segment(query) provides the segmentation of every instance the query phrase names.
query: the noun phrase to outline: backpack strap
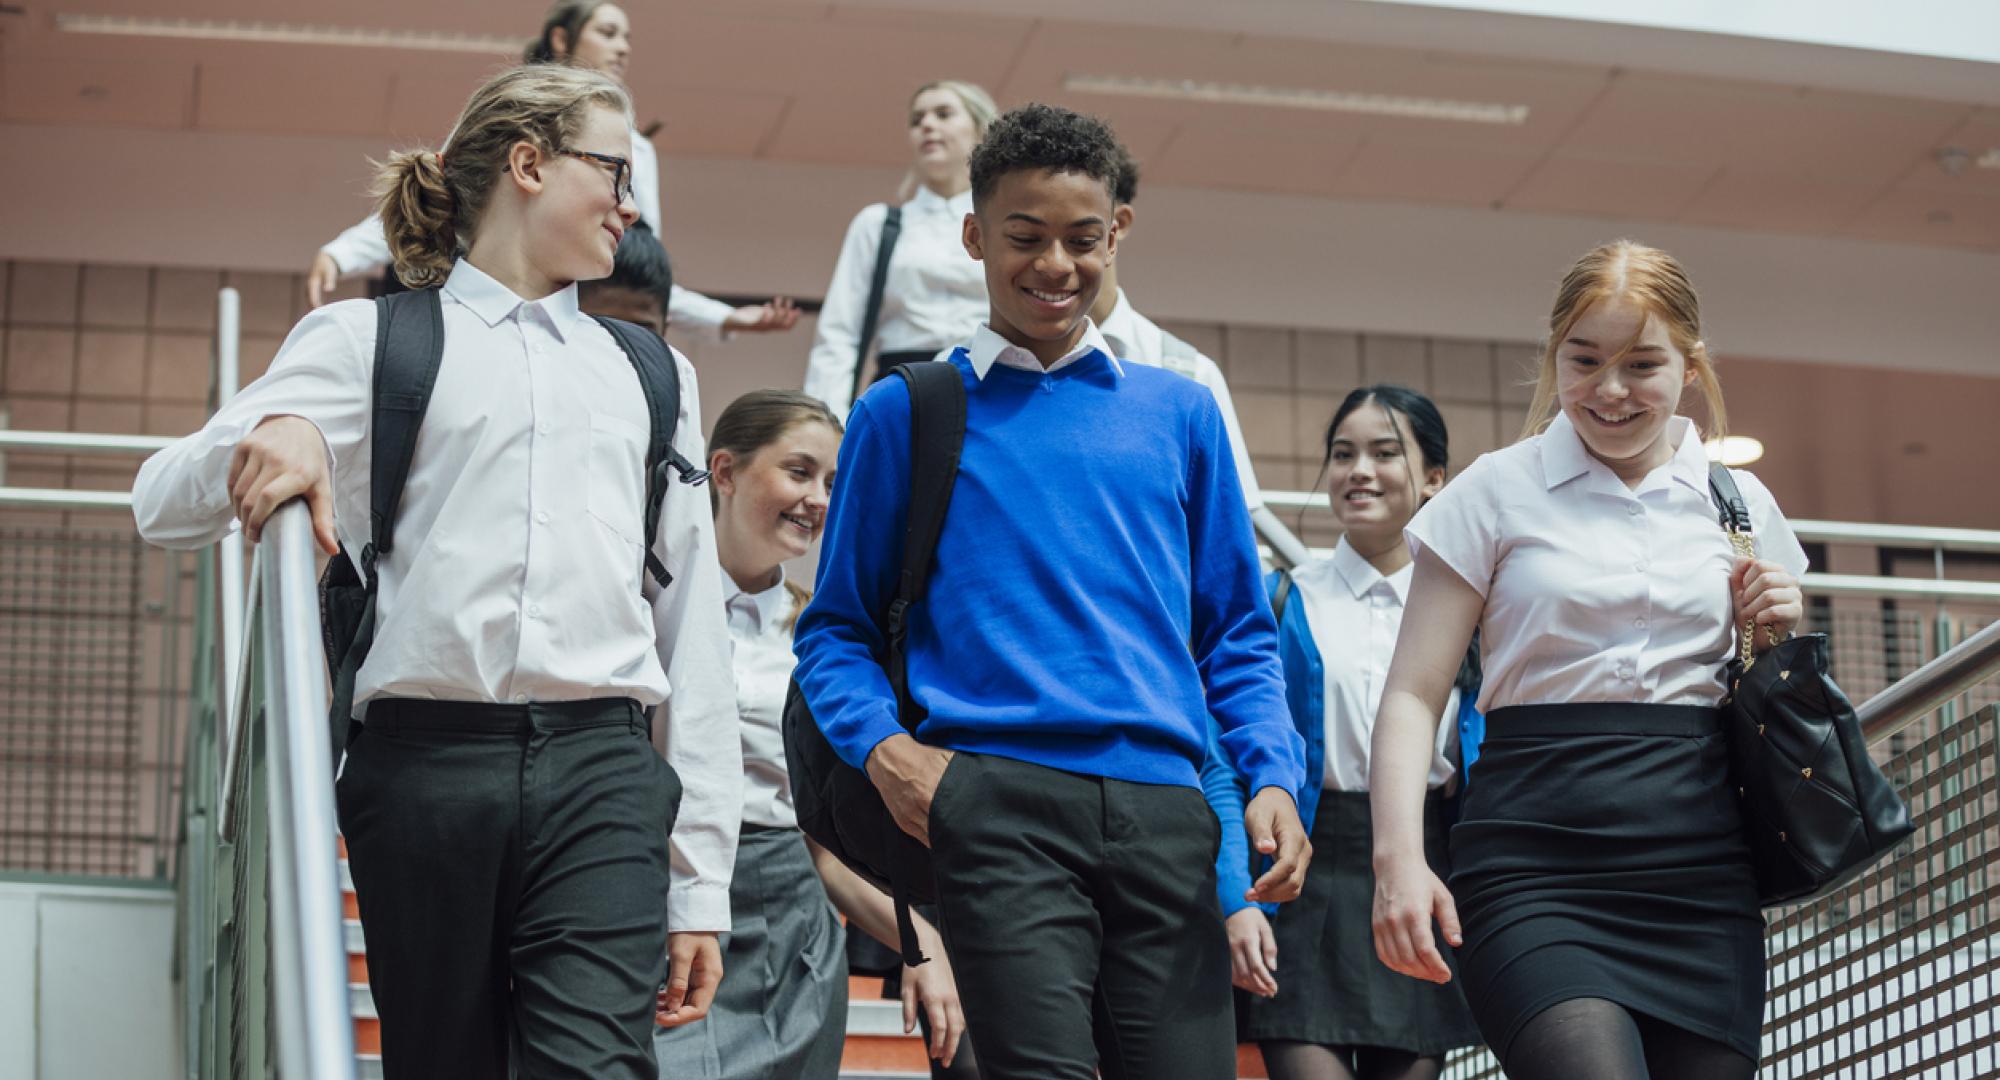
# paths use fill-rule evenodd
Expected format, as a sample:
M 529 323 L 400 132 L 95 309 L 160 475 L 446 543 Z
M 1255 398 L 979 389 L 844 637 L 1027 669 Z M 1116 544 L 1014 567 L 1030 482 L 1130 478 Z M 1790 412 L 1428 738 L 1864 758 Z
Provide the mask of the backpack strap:
M 645 460 L 646 492 L 642 510 L 645 567 L 663 589 L 673 580 L 655 551 L 662 505 L 669 480 L 667 473 L 671 468 L 686 485 L 701 485 L 711 475 L 686 460 L 673 446 L 679 418 L 682 391 L 676 363 L 666 343 L 657 334 L 627 321 L 599 315 L 592 317 L 611 334 L 635 369 L 648 407 L 650 422 L 649 442 Z
M 360 559 L 363 581 L 370 590 L 374 589 L 376 561 L 392 550 L 394 524 L 414 457 L 415 444 L 441 367 L 444 343 L 440 290 L 432 288 L 396 293 L 378 298 L 371 422 L 370 537 Z
M 859 396 L 866 361 L 874 339 L 885 295 L 887 278 L 892 255 L 899 239 L 903 207 L 896 205 L 888 207 L 884 221 L 858 341 L 850 403 Z
M 966 424 L 966 398 L 962 373 L 949 361 L 929 361 L 897 365 L 893 373 L 906 381 L 911 399 L 911 456 L 903 562 L 895 595 L 886 614 L 886 673 L 897 699 L 899 723 L 914 734 L 923 716 L 908 687 L 906 648 L 909 608 L 922 599 L 958 471 Z M 902 956 L 906 965 L 916 966 L 926 962 L 910 913 L 910 896 L 904 873 L 892 873 L 890 884 Z M 899 843 L 915 847 L 915 839 L 901 834 Z
M 1282 634 L 1284 614 L 1295 587 L 1293 578 L 1287 569 L 1280 568 L 1276 571 L 1277 579 L 1271 597 L 1271 605 L 1276 626 Z

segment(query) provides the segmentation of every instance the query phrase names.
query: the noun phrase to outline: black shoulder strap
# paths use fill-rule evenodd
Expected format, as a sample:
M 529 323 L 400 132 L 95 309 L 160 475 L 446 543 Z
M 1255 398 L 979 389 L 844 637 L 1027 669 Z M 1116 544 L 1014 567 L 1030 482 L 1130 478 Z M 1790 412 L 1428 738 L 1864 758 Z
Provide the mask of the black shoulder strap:
M 439 373 L 444 347 L 441 300 L 437 288 L 393 293 L 376 299 L 377 323 L 370 439 L 371 449 L 370 540 L 362 555 L 363 579 L 372 586 L 376 561 L 392 549 L 394 523 L 413 460 L 416 441 Z
M 850 402 L 859 396 L 867 358 L 874 339 L 885 294 L 890 261 L 900 234 L 902 210 L 901 205 L 889 206 L 884 221 L 858 341 Z
M 1271 602 L 1275 623 L 1282 633 L 1284 613 L 1294 590 L 1294 581 L 1288 570 L 1282 568 L 1277 571 L 1278 579 Z
M 966 398 L 962 375 L 956 366 L 943 360 L 899 365 L 893 372 L 907 382 L 911 400 L 911 459 L 903 562 L 895 596 L 887 613 L 888 677 L 898 697 L 900 723 L 913 732 L 921 718 L 908 689 L 904 645 L 907 634 L 909 608 L 923 597 L 959 466 L 966 422 Z
M 1753 532 L 1751 519 L 1746 503 L 1728 468 L 1720 463 L 1711 463 L 1709 471 L 1709 482 L 1712 497 L 1718 510 L 1719 521 L 1725 530 L 1749 534 Z
M 655 551 L 661 509 L 668 482 L 667 470 L 674 470 L 685 484 L 697 485 L 706 481 L 709 474 L 688 462 L 673 447 L 681 405 L 681 386 L 675 361 L 665 342 L 656 334 L 630 322 L 603 316 L 592 316 L 611 334 L 635 369 L 647 403 L 650 419 L 650 436 L 645 462 L 646 492 L 643 506 L 644 554 L 646 568 L 663 589 L 672 579 Z

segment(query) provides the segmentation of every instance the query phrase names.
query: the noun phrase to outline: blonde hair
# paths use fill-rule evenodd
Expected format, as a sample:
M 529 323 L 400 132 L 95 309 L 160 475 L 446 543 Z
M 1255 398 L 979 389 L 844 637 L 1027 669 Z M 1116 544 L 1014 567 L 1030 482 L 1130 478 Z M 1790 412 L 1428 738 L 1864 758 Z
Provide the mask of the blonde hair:
M 945 90 L 956 96 L 972 121 L 975 129 L 975 143 L 983 139 L 987 131 L 999 114 L 997 105 L 991 95 L 979 85 L 959 80 L 947 79 L 934 81 L 921 85 L 912 94 L 908 102 L 913 106 L 917 98 L 932 90 Z M 905 202 L 915 194 L 920 181 L 913 169 L 905 175 L 899 186 L 896 198 L 898 204 Z
M 422 149 L 397 152 L 380 165 L 374 191 L 397 278 L 413 289 L 441 284 L 470 244 L 516 143 L 526 142 L 552 155 L 580 131 L 590 106 L 614 109 L 631 121 L 631 105 L 624 89 L 609 76 L 577 66 L 540 63 L 513 68 L 493 77 L 473 93 L 441 151 Z
M 1702 336 L 1698 297 L 1679 261 L 1664 251 L 1622 238 L 1589 251 L 1570 268 L 1558 290 L 1540 360 L 1537 380 L 1522 438 L 1533 436 L 1545 428 L 1557 413 L 1557 352 L 1583 314 L 1600 301 L 1622 297 L 1631 299 L 1666 328 L 1671 343 L 1681 352 L 1694 376 L 1707 412 L 1704 435 L 1715 439 L 1726 433 L 1726 415 L 1721 384 Z M 1629 343 L 1608 360 L 1619 360 L 1632 347 Z

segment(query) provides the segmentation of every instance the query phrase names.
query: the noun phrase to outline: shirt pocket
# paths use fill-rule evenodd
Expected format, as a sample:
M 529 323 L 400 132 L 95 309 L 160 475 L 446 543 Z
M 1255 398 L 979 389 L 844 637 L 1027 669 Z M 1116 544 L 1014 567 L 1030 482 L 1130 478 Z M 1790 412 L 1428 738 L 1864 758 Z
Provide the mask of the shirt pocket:
M 590 412 L 586 510 L 590 516 L 619 538 L 635 547 L 643 545 L 644 457 L 648 434 L 637 426 L 605 413 Z

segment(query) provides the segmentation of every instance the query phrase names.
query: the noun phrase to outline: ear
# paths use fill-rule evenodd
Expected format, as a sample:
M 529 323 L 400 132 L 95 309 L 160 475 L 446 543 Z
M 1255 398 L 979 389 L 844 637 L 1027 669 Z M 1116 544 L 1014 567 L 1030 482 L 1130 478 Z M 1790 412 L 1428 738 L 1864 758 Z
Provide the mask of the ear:
M 1697 381 L 1698 377 L 1695 357 L 1699 355 L 1705 355 L 1705 344 L 1699 341 L 1694 344 L 1685 361 L 1684 382 L 1684 387 L 1693 387 Z
M 1135 212 L 1131 204 L 1122 204 L 1117 207 L 1113 218 L 1117 233 L 1122 237 L 1130 233 L 1135 217 Z
M 1105 255 L 1105 260 L 1107 264 L 1114 260 L 1123 231 L 1119 224 L 1118 212 L 1114 211 L 1112 220 L 1113 226 L 1108 232 L 1105 239 L 1106 246 Z
M 966 214 L 962 227 L 962 243 L 969 256 L 976 261 L 983 261 L 983 235 L 977 211 Z
M 559 59 L 568 57 L 571 53 L 571 44 L 569 32 L 566 28 L 559 26 L 550 29 L 548 40 L 551 53 Z
M 1446 477 L 1445 470 L 1441 467 L 1432 466 L 1428 468 L 1425 473 L 1420 502 L 1436 496 L 1441 490 L 1445 483 Z
M 734 453 L 727 450 L 715 450 L 709 457 L 708 469 L 711 475 L 710 481 L 715 491 L 721 495 L 734 495 L 735 482 L 734 473 Z
M 544 183 L 539 171 L 548 160 L 540 149 L 524 139 L 515 143 L 509 150 L 507 161 L 507 172 L 510 178 L 524 193 L 537 194 L 543 189 Z

